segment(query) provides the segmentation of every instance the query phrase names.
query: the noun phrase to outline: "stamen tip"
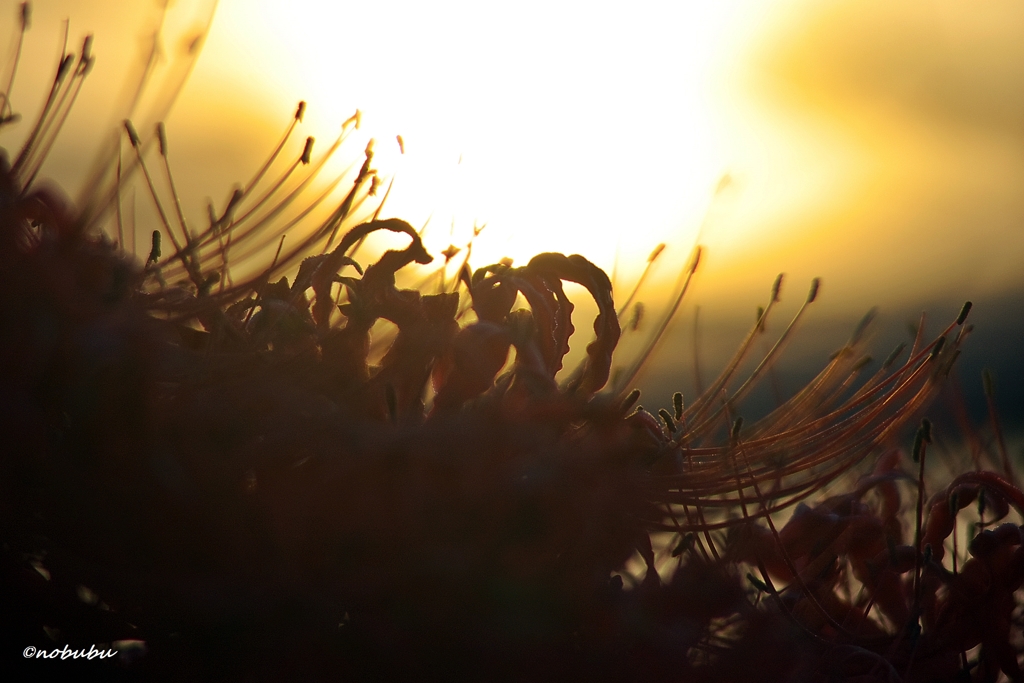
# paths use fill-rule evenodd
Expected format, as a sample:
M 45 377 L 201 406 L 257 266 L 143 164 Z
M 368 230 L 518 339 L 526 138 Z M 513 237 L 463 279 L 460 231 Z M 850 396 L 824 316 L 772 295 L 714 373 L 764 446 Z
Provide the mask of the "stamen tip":
M 129 137 L 130 142 L 132 146 L 137 148 L 140 144 L 140 138 L 132 123 L 129 119 L 125 119 L 123 123 Z
M 958 326 L 963 324 L 967 317 L 973 305 L 971 301 L 966 301 L 963 306 L 957 318 L 956 323 Z
M 819 291 L 820 285 L 820 278 L 815 277 L 812 281 L 810 291 L 808 295 L 807 302 L 809 304 L 815 301 Z
M 991 371 L 987 368 L 982 371 L 983 390 L 987 398 L 993 398 L 993 377 Z
M 738 440 L 739 433 L 742 427 L 743 423 L 743 418 L 744 417 L 740 416 L 735 419 L 731 431 L 731 440 L 734 442 Z
M 158 138 L 160 155 L 166 157 L 167 152 L 167 143 L 165 129 L 163 122 L 158 122 L 156 125 L 156 131 Z
M 784 277 L 784 273 L 780 273 L 777 277 L 772 287 L 772 302 L 778 302 L 782 283 Z
M 666 247 L 666 243 L 659 243 L 652 251 L 647 260 L 648 263 L 652 263 L 659 257 Z

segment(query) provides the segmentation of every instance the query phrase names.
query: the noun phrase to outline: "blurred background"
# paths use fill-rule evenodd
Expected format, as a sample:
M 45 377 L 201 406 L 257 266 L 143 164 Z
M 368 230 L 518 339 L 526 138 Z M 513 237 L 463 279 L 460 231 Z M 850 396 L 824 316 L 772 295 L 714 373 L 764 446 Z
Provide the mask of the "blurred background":
M 363 123 L 335 161 L 359 166 L 367 139 L 376 138 L 376 166 L 396 183 L 384 212 L 427 227 L 424 240 L 435 255 L 450 244 L 464 247 L 475 229 L 473 264 L 482 265 L 507 255 L 521 264 L 541 250 L 583 254 L 611 273 L 619 301 L 632 289 L 655 245 L 667 244 L 638 297 L 646 309 L 638 330 L 624 339 L 624 352 L 636 354 L 663 310 L 694 243 L 705 247 L 700 273 L 641 380 L 647 406 L 667 405 L 674 390 L 692 396 L 701 374 L 706 385 L 752 325 L 777 273 L 786 272 L 782 308 L 766 330 L 765 350 L 805 296 L 812 277 L 822 277 L 822 293 L 774 371 L 772 393 L 788 396 L 815 374 L 871 307 L 879 307 L 871 349 L 882 359 L 926 310 L 928 331 L 937 334 L 969 298 L 976 331 L 959 362 L 955 385 L 976 421 L 985 417 L 980 370 L 992 369 L 1003 424 L 1018 434 L 1024 425 L 1024 4 L 1011 0 L 966 3 L 954 0 L 741 0 L 652 2 L 420 2 L 328 3 L 302 0 L 56 1 L 37 1 L 11 103 L 30 122 L 45 98 L 68 18 L 70 51 L 93 32 L 96 65 L 43 172 L 76 195 L 91 159 L 117 127 L 129 83 L 144 62 L 153 66 L 157 86 L 132 116 L 145 136 L 157 119 L 166 121 L 176 182 L 188 217 L 201 225 L 208 197 L 221 207 L 234 186 L 247 180 L 275 145 L 301 99 L 310 105 L 294 144 L 311 134 L 325 147 L 358 107 Z M 18 3 L 0 2 L 0 41 L 14 39 Z M 131 203 L 141 235 L 152 230 L 148 198 L 141 193 Z M 590 327 L 585 297 L 578 297 L 578 355 Z M 28 126 L 24 123 L 7 132 L 0 145 L 13 150 Z

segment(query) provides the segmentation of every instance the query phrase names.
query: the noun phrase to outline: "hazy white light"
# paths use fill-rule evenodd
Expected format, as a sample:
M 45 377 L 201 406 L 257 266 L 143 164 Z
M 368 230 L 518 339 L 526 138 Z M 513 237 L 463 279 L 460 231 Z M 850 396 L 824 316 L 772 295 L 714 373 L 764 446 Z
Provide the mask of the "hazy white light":
M 689 250 L 716 184 L 727 167 L 715 105 L 718 72 L 747 18 L 747 2 L 663 2 L 617 3 L 549 2 L 485 3 L 461 2 L 385 2 L 346 4 L 276 0 L 222 0 L 211 37 L 192 88 L 216 88 L 229 84 L 261 102 L 309 100 L 309 127 L 320 140 L 332 136 L 339 123 L 360 107 L 369 134 L 377 136 L 379 167 L 399 173 L 388 211 L 418 225 L 433 215 L 432 249 L 444 248 L 446 239 L 463 244 L 475 224 L 488 224 L 475 247 L 477 264 L 508 255 L 520 261 L 541 250 L 580 252 L 610 269 L 619 248 L 621 263 L 640 262 L 659 241 L 679 245 L 680 253 Z M 408 154 L 399 161 L 394 135 L 402 134 Z

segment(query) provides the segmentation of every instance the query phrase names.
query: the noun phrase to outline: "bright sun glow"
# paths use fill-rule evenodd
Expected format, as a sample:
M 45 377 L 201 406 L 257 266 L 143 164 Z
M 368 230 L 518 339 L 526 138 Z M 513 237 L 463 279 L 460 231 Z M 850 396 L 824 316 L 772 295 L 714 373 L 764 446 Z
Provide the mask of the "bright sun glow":
M 707 247 L 694 300 L 713 308 L 755 305 L 750 296 L 783 269 L 798 283 L 820 275 L 827 279 L 830 303 L 858 310 L 894 296 L 983 296 L 1019 282 L 1021 193 L 1019 103 L 1024 9 L 1011 0 L 972 5 L 946 0 L 921 6 L 875 0 L 847 4 L 821 0 L 688 0 L 606 3 L 569 0 L 518 3 L 412 2 L 331 3 L 308 0 L 177 0 L 168 5 L 168 30 L 157 65 L 174 74 L 184 38 L 218 5 L 203 51 L 166 122 L 179 189 L 189 219 L 203 223 L 207 197 L 222 207 L 234 183 L 245 182 L 271 151 L 300 99 L 310 104 L 293 142 L 312 134 L 322 154 L 355 109 L 363 111 L 363 127 L 319 178 L 327 183 L 346 162 L 358 164 L 368 137 L 377 138 L 375 167 L 395 184 L 383 214 L 430 226 L 424 238 L 434 255 L 452 244 L 463 248 L 477 226 L 487 224 L 474 245 L 472 264 L 480 266 L 508 255 L 521 263 L 540 250 L 585 254 L 629 288 L 655 245 L 668 243 L 645 300 L 668 288 L 697 238 Z M 95 32 L 96 67 L 43 171 L 73 191 L 84 159 L 119 127 L 117 102 L 125 71 L 137 66 L 161 4 L 150 0 L 38 1 L 12 102 L 29 121 L 44 97 L 66 16 L 70 18 L 69 45 L 75 50 L 86 32 Z M 12 35 L 17 2 L 0 0 L 0 38 Z M 166 109 L 131 115 L 144 135 Z M 139 227 L 157 220 L 144 196 L 139 197 Z M 15 127 L 0 144 L 11 150 L 30 126 Z M 402 135 L 407 153 L 400 156 L 395 136 Z M 909 267 L 905 253 L 919 254 Z
M 659 241 L 675 245 L 680 261 L 692 245 L 720 178 L 729 169 L 716 114 L 716 78 L 748 15 L 742 2 L 645 2 L 633 4 L 525 2 L 501 5 L 466 2 L 303 3 L 292 0 L 222 0 L 206 50 L 190 88 L 216 89 L 228 84 L 262 101 L 309 101 L 308 130 L 320 140 L 327 140 L 357 107 L 364 112 L 364 129 L 377 138 L 377 166 L 398 176 L 385 214 L 404 217 L 418 227 L 431 217 L 427 246 L 440 251 L 450 242 L 462 247 L 475 225 L 488 225 L 474 246 L 474 263 L 492 262 L 505 255 L 521 262 L 539 251 L 581 252 L 610 270 L 619 252 L 619 271 L 632 271 Z M 399 156 L 396 134 L 403 136 L 407 154 Z
M 663 264 L 682 264 L 715 207 L 716 190 L 749 151 L 733 122 L 738 64 L 751 43 L 791 0 L 651 1 L 629 4 L 534 1 L 498 5 L 456 1 L 420 2 L 329 3 L 292 0 L 181 0 L 169 6 L 157 64 L 167 69 L 194 19 L 216 4 L 216 13 L 200 57 L 167 123 L 186 211 L 199 220 L 209 196 L 217 205 L 261 163 L 300 99 L 310 106 L 296 137 L 314 135 L 321 153 L 356 109 L 363 111 L 361 130 L 321 177 L 332 178 L 345 164 L 358 163 L 367 138 L 376 138 L 375 167 L 395 184 L 382 215 L 402 217 L 417 227 L 428 223 L 425 241 L 435 255 L 451 244 L 463 248 L 479 226 L 486 226 L 473 243 L 473 265 L 510 257 L 520 264 L 542 250 L 581 253 L 627 282 L 635 279 L 654 246 L 667 243 Z M 161 16 L 156 4 L 142 3 L 122 13 L 114 0 L 93 0 L 87 3 L 57 3 L 36 7 L 25 73 L 39 74 L 22 80 L 44 88 L 63 19 L 69 17 L 72 49 L 86 32 L 95 32 L 96 70 L 69 124 L 65 155 L 59 146 L 47 170 L 66 177 L 70 158 L 90 158 L 79 146 L 100 143 L 96 122 L 107 118 L 125 65 L 140 63 L 148 25 Z M 41 92 L 18 91 L 20 102 L 42 101 Z M 14 3 L 0 3 L 7 21 L 16 15 Z M 135 118 L 144 136 L 154 121 Z M 140 224 L 151 209 L 139 202 Z M 772 192 L 762 207 L 784 196 Z M 396 135 L 403 137 L 405 153 L 400 155 Z

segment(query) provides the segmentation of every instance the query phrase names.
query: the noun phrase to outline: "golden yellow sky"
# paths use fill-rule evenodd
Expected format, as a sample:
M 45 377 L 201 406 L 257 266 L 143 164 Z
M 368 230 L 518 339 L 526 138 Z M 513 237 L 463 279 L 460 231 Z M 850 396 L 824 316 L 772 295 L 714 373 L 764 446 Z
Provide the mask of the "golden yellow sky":
M 479 264 L 508 254 L 520 261 L 541 250 L 580 252 L 619 275 L 623 288 L 656 243 L 669 242 L 660 278 L 670 281 L 696 236 L 709 248 L 695 300 L 753 306 L 778 271 L 787 271 L 800 290 L 815 274 L 824 276 L 823 300 L 844 311 L 892 301 L 982 298 L 1020 286 L 1024 239 L 1024 11 L 1016 1 L 743 0 L 613 3 L 553 2 L 407 2 L 331 3 L 294 0 L 220 0 L 203 53 L 167 122 L 179 186 L 192 219 L 201 223 L 207 195 L 221 205 L 233 184 L 246 180 L 276 141 L 300 98 L 310 105 L 295 142 L 310 134 L 325 145 L 357 106 L 364 112 L 362 136 L 377 136 L 378 168 L 398 176 L 387 210 L 417 225 L 433 216 L 427 244 L 434 250 L 465 240 L 474 223 L 489 225 L 475 246 Z M 72 178 L 76 159 L 100 140 L 101 127 L 156 9 L 156 2 L 37 2 L 24 65 L 14 92 L 15 106 L 33 112 L 32 67 L 48 73 L 56 54 L 61 17 L 70 16 L 73 48 L 87 30 L 96 32 L 97 67 L 45 172 Z M 166 62 L 173 62 L 179 42 L 213 4 L 210 0 L 179 0 L 170 7 Z M 16 3 L 1 2 L 0 40 L 7 40 Z M 348 160 L 357 160 L 366 138 L 349 147 Z M 399 156 L 394 134 L 403 134 L 408 154 Z M 715 198 L 723 174 L 731 179 Z
M 256 2 L 222 2 L 207 50 L 176 116 L 181 116 L 191 97 L 199 101 L 237 87 L 251 116 L 254 101 L 261 123 L 275 131 L 298 98 L 309 100 L 309 127 L 324 139 L 357 107 L 363 110 L 365 129 L 380 140 L 377 150 L 382 168 L 392 164 L 399 177 L 390 210 L 418 225 L 432 214 L 445 240 L 454 221 L 457 242 L 465 239 L 474 222 L 489 225 L 476 248 L 481 259 L 493 261 L 506 254 L 522 261 L 540 250 L 582 251 L 611 269 L 618 248 L 626 260 L 644 257 L 661 240 L 689 245 L 725 165 L 712 103 L 714 64 L 725 56 L 737 21 L 729 13 L 743 3 L 638 3 L 627 12 L 613 5 L 535 2 L 500 5 L 462 2 L 332 4 L 260 0 Z M 408 153 L 400 160 L 393 135 L 402 134 Z M 239 73 L 259 75 L 241 83 Z

